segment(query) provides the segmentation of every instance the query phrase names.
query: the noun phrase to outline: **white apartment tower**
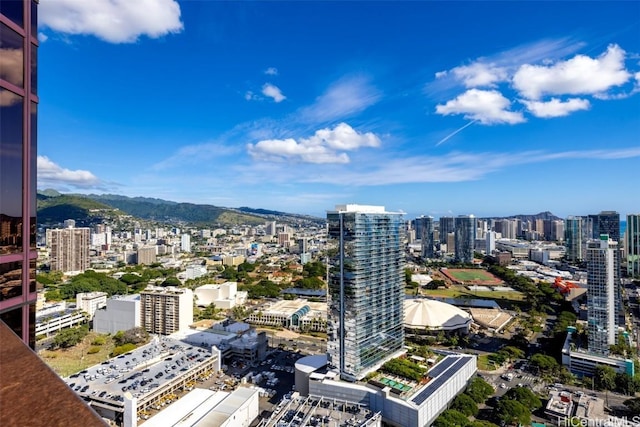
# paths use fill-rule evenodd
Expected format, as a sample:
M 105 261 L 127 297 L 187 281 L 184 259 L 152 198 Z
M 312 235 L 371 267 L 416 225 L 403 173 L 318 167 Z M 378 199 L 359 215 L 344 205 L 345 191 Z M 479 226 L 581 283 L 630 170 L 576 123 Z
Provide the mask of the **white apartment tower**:
M 181 251 L 184 252 L 191 252 L 191 236 L 188 234 L 182 234 L 181 239 Z
M 620 295 L 619 289 L 621 285 L 619 274 L 620 253 L 617 242 L 610 239 L 608 235 L 602 234 L 599 240 L 591 240 L 587 246 L 587 269 L 588 273 L 587 280 L 588 290 L 587 294 L 588 316 L 588 347 L 590 352 L 602 355 L 608 355 L 610 346 L 617 343 L 617 320 L 620 305 L 618 299 Z

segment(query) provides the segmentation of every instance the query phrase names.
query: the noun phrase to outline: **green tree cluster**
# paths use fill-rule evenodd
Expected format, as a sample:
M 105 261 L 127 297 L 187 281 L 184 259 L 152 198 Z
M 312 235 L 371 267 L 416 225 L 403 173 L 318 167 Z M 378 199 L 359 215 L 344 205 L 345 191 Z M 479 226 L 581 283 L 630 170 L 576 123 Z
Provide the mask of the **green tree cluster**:
M 148 332 L 144 329 L 140 327 L 136 327 L 125 331 L 118 331 L 113 337 L 114 342 L 117 346 L 121 346 L 125 344 L 131 344 L 135 345 L 144 343 L 149 340 L 149 336 Z
M 392 359 L 384 364 L 381 369 L 384 372 L 416 381 L 421 381 L 426 372 L 426 370 L 418 365 L 418 364 L 407 359 Z
M 53 339 L 51 347 L 55 349 L 56 348 L 69 348 L 74 346 L 80 342 L 85 338 L 89 331 L 87 324 L 82 326 L 76 327 L 61 330 Z

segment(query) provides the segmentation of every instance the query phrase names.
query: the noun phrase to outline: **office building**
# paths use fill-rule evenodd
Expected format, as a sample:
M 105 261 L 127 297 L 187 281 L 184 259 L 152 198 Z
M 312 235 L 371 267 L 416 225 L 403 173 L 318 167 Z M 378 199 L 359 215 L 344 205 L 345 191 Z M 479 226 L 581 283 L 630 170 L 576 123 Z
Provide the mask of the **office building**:
M 627 262 L 627 274 L 632 277 L 640 277 L 640 214 L 629 214 L 627 217 L 626 240 Z
M 37 85 L 38 18 L 38 2 L 30 0 L 18 1 L 0 1 L 0 241 L 0 366 L 2 382 L 0 389 L 0 426 L 71 425 L 80 418 L 85 426 L 104 425 L 96 413 L 79 398 L 58 377 L 31 349 L 35 348 L 36 303 L 37 299 L 35 275 L 36 263 L 36 186 L 38 90 Z
M 434 225 L 434 221 L 433 217 L 429 216 L 422 216 L 415 219 L 416 227 L 416 232 L 419 232 L 418 236 L 421 240 L 421 258 L 435 258 Z
M 440 243 L 447 244 L 447 235 L 455 231 L 455 217 L 440 217 L 439 222 L 439 229 Z
M 107 300 L 105 306 L 95 311 L 93 318 L 93 331 L 100 333 L 108 333 L 113 334 L 119 331 L 125 331 L 141 326 L 141 315 L 140 300 L 141 298 L 139 294 L 133 294 L 123 296 L 115 295 Z
M 474 256 L 474 252 L 476 229 L 476 218 L 472 215 L 462 215 L 455 218 L 455 260 L 462 263 L 472 263 Z
M 193 291 L 185 288 L 167 287 L 156 287 L 150 286 L 140 293 L 141 325 L 147 332 L 155 334 L 168 335 L 186 328 L 193 323 Z
M 97 291 L 95 292 L 78 293 L 76 296 L 76 304 L 77 308 L 82 310 L 89 314 L 89 319 L 93 318 L 96 311 L 100 308 L 106 306 L 107 298 L 107 292 L 101 292 Z
M 90 228 L 76 228 L 50 229 L 46 230 L 46 239 L 47 245 L 50 250 L 50 271 L 75 272 L 83 272 L 89 268 L 90 262 L 89 254 L 90 244 Z
M 17 1 L 13 2 L 2 2 L 0 9 L 1 24 L 0 35 L 1 57 L 8 59 L 0 65 L 0 144 L 0 317 L 22 340 L 33 348 L 35 344 L 35 304 L 36 300 L 35 265 L 37 256 L 36 247 L 36 200 L 37 92 L 37 19 L 36 15 L 37 3 Z
M 358 380 L 401 352 L 404 344 L 403 312 L 404 292 L 404 261 L 403 238 L 404 222 L 400 213 L 386 212 L 382 206 L 338 205 L 334 211 L 327 212 L 329 243 L 337 248 L 330 260 L 328 307 L 327 348 L 329 364 L 338 370 L 341 378 L 350 381 Z
M 617 343 L 617 322 L 620 304 L 618 300 L 621 286 L 619 273 L 620 253 L 618 249 L 618 244 L 607 235 L 602 235 L 599 240 L 593 240 L 588 243 L 587 250 L 587 282 L 588 290 L 587 294 L 588 316 L 588 347 L 590 352 L 602 355 L 608 355 L 610 346 Z

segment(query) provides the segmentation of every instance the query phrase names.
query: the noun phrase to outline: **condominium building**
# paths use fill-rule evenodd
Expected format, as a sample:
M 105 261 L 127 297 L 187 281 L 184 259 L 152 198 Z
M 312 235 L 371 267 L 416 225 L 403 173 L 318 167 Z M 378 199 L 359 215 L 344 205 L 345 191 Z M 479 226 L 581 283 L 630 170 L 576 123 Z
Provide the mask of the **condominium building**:
M 460 262 L 465 263 L 472 263 L 474 256 L 474 251 L 476 232 L 476 218 L 472 215 L 462 215 L 455 218 L 455 259 Z
M 619 273 L 620 253 L 617 242 L 611 239 L 606 235 L 601 235 L 600 239 L 589 241 L 587 248 L 587 282 L 588 290 L 587 295 L 588 317 L 588 348 L 590 352 L 602 355 L 608 355 L 610 346 L 617 343 L 617 321 L 620 305 L 619 299 L 621 286 Z
M 150 286 L 140 293 L 141 320 L 142 326 L 147 332 L 155 334 L 166 335 L 188 328 L 189 325 L 193 323 L 193 291 L 189 289 L 172 287 L 154 287 Z
M 565 236 L 564 241 L 566 249 L 566 255 L 567 261 L 576 263 L 584 260 L 583 243 L 583 239 L 584 235 L 583 230 L 583 218 L 579 216 L 570 216 L 565 219 Z
M 191 252 L 191 236 L 188 234 L 182 234 L 181 239 L 181 251 L 184 252 Z
M 404 252 L 402 248 L 404 223 L 401 213 L 386 212 L 383 206 L 349 205 L 336 205 L 335 210 L 327 212 L 329 243 L 337 248 L 330 260 L 328 307 L 327 348 L 329 365 L 339 370 L 341 378 L 350 381 L 358 380 L 401 352 L 404 344 L 403 312 L 404 292 Z
M 50 250 L 50 271 L 76 272 L 83 272 L 89 268 L 90 262 L 89 252 L 90 246 L 90 228 L 65 228 L 63 229 L 50 229 L 46 230 L 46 239 L 47 245 Z
M 157 260 L 157 246 L 146 246 L 144 247 L 140 247 L 137 251 L 137 265 L 149 265 L 155 263 Z
M 620 216 L 618 212 L 614 211 L 602 211 L 598 214 L 588 216 L 592 221 L 592 237 L 595 239 L 604 234 L 608 235 L 610 239 L 620 243 Z
M 439 222 L 439 229 L 440 243 L 447 244 L 447 235 L 455 231 L 455 217 L 440 217 Z
M 434 258 L 435 254 L 434 229 L 434 218 L 430 216 L 422 216 L 416 219 L 416 231 L 420 233 L 417 237 L 421 238 L 421 254 L 422 258 Z
M 629 214 L 627 217 L 626 240 L 627 262 L 627 275 L 634 277 L 640 277 L 640 214 Z

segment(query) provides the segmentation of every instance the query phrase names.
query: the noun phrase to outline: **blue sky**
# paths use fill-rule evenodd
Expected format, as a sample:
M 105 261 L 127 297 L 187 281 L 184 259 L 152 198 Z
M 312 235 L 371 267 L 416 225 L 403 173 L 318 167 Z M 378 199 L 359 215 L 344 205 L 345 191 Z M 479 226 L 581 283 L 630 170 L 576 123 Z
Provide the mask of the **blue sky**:
M 111 193 L 231 207 L 245 206 L 324 216 L 324 212 L 341 203 L 377 204 L 413 216 L 474 214 L 478 216 L 502 216 L 548 210 L 562 217 L 617 209 L 622 215 L 640 212 L 640 2 L 284 2 L 243 2 L 148 0 L 41 0 L 39 14 L 39 189 L 53 188 L 62 192 Z

